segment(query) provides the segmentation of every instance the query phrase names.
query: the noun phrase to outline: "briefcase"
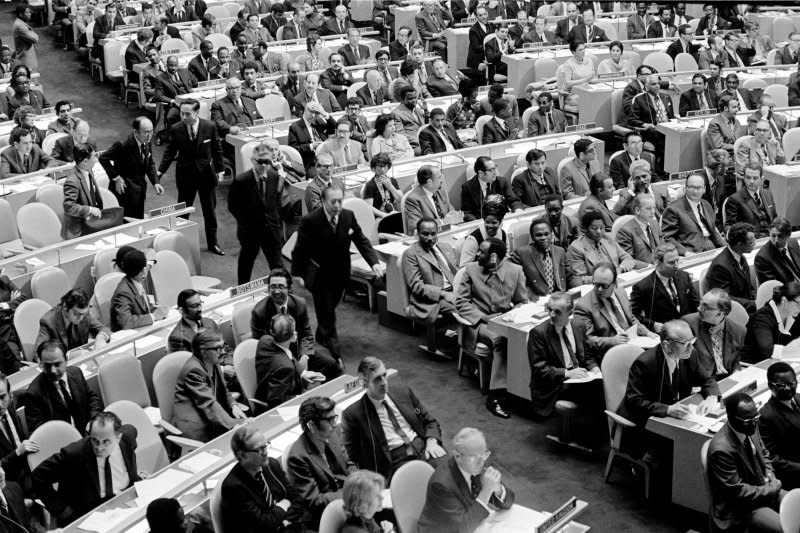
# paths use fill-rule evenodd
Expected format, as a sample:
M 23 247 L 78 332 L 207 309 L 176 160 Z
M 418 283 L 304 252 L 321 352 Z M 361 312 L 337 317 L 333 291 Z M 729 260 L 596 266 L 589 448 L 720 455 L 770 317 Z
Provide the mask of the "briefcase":
M 124 209 L 121 207 L 103 208 L 101 217 L 97 218 L 91 217 L 84 220 L 83 234 L 85 235 L 122 225 L 124 221 Z

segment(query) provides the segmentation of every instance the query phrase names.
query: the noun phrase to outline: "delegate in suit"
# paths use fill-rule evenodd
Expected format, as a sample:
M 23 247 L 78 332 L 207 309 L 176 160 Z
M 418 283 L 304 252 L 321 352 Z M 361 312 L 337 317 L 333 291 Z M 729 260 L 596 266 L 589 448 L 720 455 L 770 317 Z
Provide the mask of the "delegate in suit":
M 97 183 L 92 170 L 97 162 L 97 155 L 93 147 L 88 144 L 77 145 L 74 150 L 75 162 L 74 172 L 68 176 L 63 185 L 63 203 L 64 213 L 62 231 L 62 239 L 67 240 L 77 238 L 84 234 L 85 228 L 85 221 L 91 218 L 102 218 L 103 203 Z
M 785 284 L 791 281 L 800 281 L 800 247 L 796 239 L 791 237 L 792 226 L 789 220 L 779 216 L 771 222 L 769 229 L 769 240 L 757 252 L 754 262 L 758 283 L 761 284 L 769 280 L 776 280 Z
M 768 452 L 777 477 L 781 480 L 784 489 L 791 490 L 800 486 L 800 397 L 797 393 L 797 376 L 791 365 L 783 361 L 771 363 L 767 370 L 767 380 L 772 397 L 762 406 L 759 427 L 765 448 Z
M 144 286 L 149 270 L 147 259 L 144 253 L 136 249 L 126 253 L 119 268 L 125 273 L 125 277 L 121 279 L 112 297 L 111 304 L 111 331 L 117 331 L 127 329 L 135 329 L 152 325 L 156 321 L 165 318 L 167 314 L 167 305 L 172 305 L 172 302 L 166 302 L 159 306 L 155 306 L 151 301 L 151 297 L 146 291 Z
M 732 307 L 730 296 L 724 291 L 720 289 L 711 289 L 702 296 L 698 312 L 687 314 L 683 318 L 689 325 L 696 339 L 694 349 L 699 363 L 707 373 L 720 379 L 740 369 L 740 350 L 744 343 L 746 328 L 729 317 Z

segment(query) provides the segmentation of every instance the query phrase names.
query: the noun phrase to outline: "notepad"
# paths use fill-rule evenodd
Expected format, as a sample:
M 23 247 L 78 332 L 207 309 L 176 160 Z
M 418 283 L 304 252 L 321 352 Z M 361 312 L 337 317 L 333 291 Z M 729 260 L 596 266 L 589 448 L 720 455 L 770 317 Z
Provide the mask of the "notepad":
M 153 335 L 148 335 L 135 341 L 135 347 L 138 349 L 144 349 L 149 347 L 163 342 L 163 338 Z
M 278 413 L 284 421 L 289 421 L 296 420 L 299 416 L 299 405 L 294 406 L 283 406 L 277 407 Z
M 81 523 L 80 528 L 87 531 L 93 531 L 99 533 L 104 533 L 113 529 L 119 524 L 129 517 L 136 513 L 139 509 L 135 507 L 131 508 L 121 508 L 105 511 L 96 511 L 91 513 L 88 518 Z
M 219 456 L 206 452 L 199 452 L 178 463 L 178 467 L 196 474 L 203 471 L 216 463 L 220 460 Z

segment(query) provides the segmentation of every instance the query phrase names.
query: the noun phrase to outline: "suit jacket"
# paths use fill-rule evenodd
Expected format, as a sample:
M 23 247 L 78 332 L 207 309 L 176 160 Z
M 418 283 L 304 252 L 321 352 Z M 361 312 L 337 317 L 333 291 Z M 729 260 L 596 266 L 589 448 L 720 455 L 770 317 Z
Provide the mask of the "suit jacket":
M 713 352 L 713 346 L 708 326 L 703 323 L 698 312 L 684 315 L 682 319 L 688 323 L 696 339 L 694 346 L 694 353 L 698 360 L 699 365 L 705 369 L 706 373 L 712 376 L 718 375 Z M 746 332 L 745 327 L 727 317 L 724 320 L 724 327 L 722 351 L 723 366 L 726 374 L 730 374 L 740 369 L 740 350 L 743 344 Z
M 253 100 L 244 96 L 241 97 L 242 108 L 238 108 L 235 101 L 230 96 L 226 96 L 212 103 L 210 120 L 215 124 L 219 136 L 224 139 L 230 131 L 231 127 L 236 126 L 251 127 L 255 121 L 261 118 Z
M 305 167 L 308 168 L 314 165 L 316 158 L 315 153 L 311 147 L 313 140 L 312 133 L 307 129 L 305 120 L 301 119 L 292 123 L 289 128 L 288 139 L 288 145 L 295 147 L 300 153 Z M 325 125 L 321 126 L 312 126 L 321 140 L 323 141 L 335 132 L 336 122 L 330 117 Z
M 288 314 L 295 320 L 295 327 L 298 337 L 297 346 L 292 348 L 293 353 L 298 353 L 298 357 L 314 355 L 314 335 L 310 323 L 306 301 L 301 297 L 293 294 L 289 294 L 286 305 Z M 252 309 L 250 323 L 252 338 L 259 339 L 269 332 L 271 320 L 278 312 L 278 308 L 272 298 L 268 296 L 258 302 Z
M 467 221 L 483 218 L 482 214 L 483 200 L 480 184 L 477 175 L 463 184 L 461 188 L 461 206 L 464 213 L 464 220 Z M 508 180 L 504 177 L 498 176 L 492 183 L 487 186 L 487 196 L 495 194 L 501 195 L 505 200 L 507 207 L 511 210 L 515 210 L 522 207 L 521 202 L 516 198 Z
M 342 415 L 342 440 L 349 459 L 355 463 L 358 468 L 378 472 L 387 479 L 391 479 L 393 472 L 391 456 L 385 433 L 382 427 L 375 404 L 365 393 L 360 400 L 347 407 Z M 392 382 L 388 397 L 417 436 L 424 441 L 432 438 L 442 443 L 441 429 L 439 423 L 426 409 L 411 388 Z
M 756 255 L 754 262 L 758 283 L 761 284 L 768 280 L 777 280 L 784 284 L 793 281 L 800 281 L 800 247 L 796 239 L 790 237 L 784 250 L 778 249 L 771 241 L 767 241 L 759 250 Z M 792 259 L 793 265 L 786 256 L 787 250 Z
M 629 39 L 644 39 L 646 36 L 647 28 L 652 21 L 652 16 L 646 14 L 644 18 L 637 14 L 639 13 L 635 13 L 628 16 L 626 23 L 627 35 Z
M 266 193 L 262 195 L 255 173 L 252 169 L 236 176 L 231 185 L 229 193 L 228 204 L 229 210 L 236 220 L 237 224 L 237 238 L 241 243 L 256 238 L 264 232 L 269 231 L 273 233 L 278 242 L 282 242 L 282 225 L 280 211 L 282 205 L 289 201 L 290 189 L 289 183 L 278 175 L 276 171 L 269 169 L 267 173 Z
M 527 128 L 528 136 L 544 135 L 550 133 L 561 133 L 565 131 L 567 124 L 566 118 L 563 112 L 554 108 L 551 112 L 552 125 L 548 131 L 547 116 L 538 110 L 532 112 L 527 125 L 522 125 Z
M 202 317 L 200 326 L 196 322 L 193 324 L 189 323 L 187 319 L 182 318 L 168 336 L 168 352 L 171 353 L 179 351 L 192 351 L 191 343 L 195 335 L 203 330 L 218 331 L 219 327 L 213 319 Z
M 50 155 L 54 159 L 62 163 L 74 162 L 74 140 L 71 134 L 69 134 L 56 140 Z
M 99 40 L 106 38 L 110 32 L 114 30 L 116 26 L 124 24 L 124 19 L 117 17 L 110 22 L 105 13 L 104 15 L 99 16 L 94 19 L 95 23 L 93 29 L 93 39 L 96 46 L 99 46 Z
M 489 512 L 472 494 L 471 489 L 457 465 L 453 457 L 449 457 L 447 461 L 442 461 L 436 469 L 428 482 L 427 492 L 424 505 L 417 526 L 418 533 L 465 533 L 475 531 L 482 521 L 489 517 Z M 508 509 L 513 505 L 515 497 L 510 488 L 505 486 L 505 499 L 501 501 L 494 493 L 489 501 L 491 505 L 499 509 Z
M 111 181 L 119 176 L 124 181 L 126 188 L 132 187 L 143 190 L 146 188 L 146 178 L 154 185 L 161 181 L 158 177 L 152 152 L 152 143 L 148 143 L 144 155 L 132 133 L 123 141 L 118 141 L 113 144 L 100 155 L 99 161 Z
M 475 22 L 470 28 L 468 33 L 469 39 L 469 46 L 467 62 L 468 65 L 477 65 L 485 60 L 485 56 L 483 42 L 487 35 L 493 31 L 490 23 L 485 30 L 479 22 Z
M 575 158 L 573 157 L 562 167 L 559 175 L 560 181 L 560 193 L 565 200 L 577 197 L 587 196 L 589 193 L 589 180 L 592 174 L 594 174 L 596 166 L 590 164 L 589 170 Z
M 681 93 L 679 103 L 679 116 L 684 117 L 691 111 L 697 111 L 703 109 L 700 103 L 698 93 L 692 88 Z M 708 90 L 704 90 L 705 94 L 706 103 L 709 109 L 716 109 L 716 98 L 712 99 L 712 95 Z
M 573 32 L 570 29 L 570 21 L 568 17 L 567 18 L 563 18 L 556 23 L 555 36 L 559 44 L 563 44 L 569 42 L 569 35 Z M 575 26 L 573 26 L 573 29 L 583 24 L 583 20 L 582 16 L 578 16 Z
M 771 113 L 764 119 L 770 122 L 771 134 L 780 141 L 783 135 L 788 130 L 787 117 L 781 113 Z M 747 130 L 749 135 L 753 135 L 757 122 L 763 118 L 761 114 L 760 110 L 756 110 L 748 117 L 747 124 Z
M 102 410 L 102 402 L 92 389 L 88 386 L 81 370 L 77 367 L 68 366 L 66 370 L 69 392 L 76 407 L 75 420 L 71 422 L 73 418 L 68 407 L 62 398 L 60 391 L 56 385 L 41 373 L 30 384 L 24 396 L 25 416 L 28 429 L 31 433 L 46 421 L 53 420 L 62 420 L 75 426 L 79 432 L 84 433 L 88 422 L 93 416 Z
M 534 412 L 537 416 L 545 417 L 550 416 L 553 412 L 555 404 L 562 389 L 566 371 L 565 360 L 571 355 L 563 352 L 560 336 L 552 322 L 548 320 L 533 328 L 529 334 L 527 351 L 531 374 L 530 389 Z M 573 328 L 574 350 L 571 359 L 572 367 L 590 370 L 598 367 L 597 363 L 592 357 L 585 354 L 581 335 L 576 330 L 576 325 L 572 322 L 567 327 Z
M 505 128 L 501 127 L 500 123 L 493 119 L 492 119 L 484 124 L 481 144 L 491 144 L 505 141 L 514 138 L 515 134 L 510 128 L 508 121 L 506 123 Z
M 665 52 L 674 60 L 679 53 L 684 53 L 684 47 L 683 46 L 680 39 L 677 39 L 670 44 Z M 698 55 L 700 48 L 699 46 L 695 44 L 690 42 L 687 46 L 687 51 L 686 53 L 690 54 L 696 61 L 700 60 Z
M 658 244 L 663 242 L 661 231 L 656 220 L 651 220 L 648 224 L 653 235 L 655 246 L 650 240 L 637 220 L 630 220 L 617 231 L 616 240 L 622 248 L 636 260 L 652 264 L 653 262 L 653 255 Z
M 707 35 L 711 33 L 730 28 L 730 23 L 726 20 L 718 16 L 713 17 L 710 19 L 704 16 L 700 18 L 696 31 L 696 35 Z
M 222 482 L 221 489 L 221 515 L 225 530 L 236 531 L 243 533 L 256 533 L 266 531 L 278 531 L 282 529 L 284 521 L 292 510 L 285 511 L 275 504 L 281 500 L 290 498 L 290 485 L 278 459 L 270 457 L 267 464 L 261 470 L 272 498 L 273 506 L 269 506 L 260 486 L 255 477 L 251 475 L 237 462 Z
M 594 211 L 600 213 L 602 216 L 606 231 L 610 232 L 614 222 L 619 216 L 607 206 L 603 201 L 593 194 L 589 194 L 581 203 L 579 207 L 577 217 L 580 221 L 586 212 Z
M 798 63 L 797 56 L 790 49 L 789 44 L 777 48 L 775 56 L 775 65 L 790 65 Z
M 354 469 L 346 454 L 344 447 L 336 434 L 326 443 L 325 450 L 321 451 L 305 431 L 288 450 L 287 474 L 294 500 L 302 514 L 298 516 L 290 516 L 290 520 L 296 523 L 301 523 L 307 528 L 317 530 L 323 509 L 331 502 L 342 497 L 341 489 L 348 474 Z
M 24 492 L 23 488 L 18 482 L 7 480 L 6 486 L 1 490 L 8 506 L 8 518 L 26 527 L 29 525 L 31 518 L 25 503 Z M 10 531 L 17 530 L 14 528 L 5 529 L 6 525 L 2 525 L 4 531 Z
M 343 29 L 340 29 L 336 17 L 329 17 L 325 22 L 320 29 L 320 35 L 324 36 L 329 35 L 334 35 L 345 34 L 350 27 L 352 27 L 352 24 L 348 18 L 343 23 Z
M 677 28 L 673 25 L 669 25 L 667 28 L 668 35 L 664 35 L 664 29 L 659 21 L 655 21 L 648 26 L 646 37 L 648 39 L 652 39 L 675 36 L 677 32 Z
M 194 182 L 199 189 L 213 189 L 216 185 L 217 178 L 216 173 L 223 171 L 222 152 L 222 143 L 215 130 L 214 124 L 204 119 L 199 119 L 199 125 L 194 141 L 190 140 L 186 125 L 182 122 L 178 122 L 169 129 L 169 141 L 158 169 L 161 174 L 165 173 L 172 163 L 176 160 L 176 183 L 179 189 L 185 183 Z
M 313 292 L 320 287 L 334 288 L 344 286 L 349 278 L 351 270 L 351 262 L 350 245 L 354 244 L 368 264 L 372 266 L 378 263 L 378 258 L 370 242 L 365 236 L 352 211 L 343 208 L 340 212 L 336 229 L 332 228 L 323 208 L 319 207 L 302 218 L 298 230 L 298 237 L 292 253 L 292 275 L 304 277 L 307 287 Z
M 601 360 L 606 351 L 612 347 L 611 338 L 617 334 L 605 305 L 601 303 L 595 291 L 593 290 L 583 296 L 576 302 L 573 319 L 582 340 L 585 352 L 590 355 L 596 360 Z M 629 326 L 638 325 L 638 321 L 632 313 L 628 298 L 623 289 L 617 288 L 615 293 Z M 641 325 L 637 328 L 643 333 Z
M 341 107 L 333 94 L 328 90 L 320 86 L 317 90 L 317 99 L 325 111 L 329 113 L 341 111 Z M 301 89 L 301 91 L 294 97 L 295 104 L 295 108 L 294 112 L 297 116 L 301 116 L 309 99 L 306 91 Z
M 432 126 L 427 126 L 419 130 L 419 139 L 422 155 L 447 152 L 448 150 L 440 135 L 434 131 Z M 463 143 L 458 136 L 454 127 L 448 122 L 444 122 L 443 127 L 444 134 L 455 150 L 465 147 Z
M 796 72 L 790 75 L 787 85 L 788 85 L 788 102 L 790 106 L 795 106 L 800 105 L 800 73 Z
M 390 60 L 393 61 L 404 60 L 408 54 L 408 50 L 399 41 L 395 40 L 389 43 Z
M 634 215 L 632 205 L 634 196 L 628 188 L 626 182 L 626 186 L 619 193 L 617 201 L 614 206 L 613 211 L 618 217 L 627 214 Z M 660 217 L 669 204 L 669 198 L 667 190 L 663 188 L 656 189 L 651 186 L 651 193 L 655 201 L 656 213 L 656 217 Z
M 84 221 L 89 215 L 90 207 L 96 207 L 102 210 L 103 205 L 98 186 L 92 174 L 88 175 L 93 189 L 88 188 L 84 178 L 79 175 L 77 169 L 75 172 L 69 175 L 64 182 L 63 186 L 64 202 L 63 200 L 64 216 L 61 235 L 64 240 L 80 237 L 84 230 Z
M 172 420 L 170 422 L 183 432 L 187 438 L 206 442 L 233 428 L 236 423 L 230 413 L 234 402 L 228 390 L 219 367 L 215 364 L 211 374 L 197 357 L 192 356 L 184 364 L 176 380 Z
M 607 238 L 602 238 L 599 244 L 603 249 L 604 253 L 599 252 L 593 242 L 583 235 L 571 243 L 567 250 L 566 257 L 570 288 L 591 283 L 593 270 L 600 264 L 610 262 L 618 269 L 629 270 L 633 268 L 643 268 L 650 265 L 633 259 L 617 242 Z
M 512 181 L 512 190 L 514 194 L 519 200 L 523 207 L 533 207 L 544 203 L 544 197 L 548 194 L 558 193 L 560 189 L 558 180 L 553 169 L 546 167 L 543 173 L 543 179 L 547 185 L 543 186 L 539 185 L 528 169 L 515 177 Z
M 687 250 L 693 252 L 707 251 L 708 247 L 704 244 L 704 240 L 700 223 L 696 218 L 686 197 L 675 201 L 664 211 L 661 221 L 661 230 L 662 236 L 666 242 L 673 242 L 681 255 L 685 254 Z M 706 200 L 701 200 L 700 204 L 709 234 L 709 239 L 715 248 L 725 246 L 725 240 L 714 225 L 715 215 L 714 211 Z
M 763 306 L 750 316 L 747 326 L 747 330 L 742 347 L 740 351 L 741 360 L 748 363 L 756 363 L 771 357 L 773 353 L 775 345 L 786 345 L 800 336 L 800 322 L 795 321 L 787 333 L 782 333 L 775 315 L 771 306 L 767 304 Z
M 699 363 L 696 354 L 692 353 L 688 359 L 679 361 L 677 383 L 672 382 L 665 356 L 660 345 L 645 351 L 635 360 L 630 368 L 627 387 L 623 401 L 618 409 L 618 413 L 640 426 L 644 426 L 650 416 L 667 417 L 667 407 L 692 394 L 692 387 L 699 386 L 703 397 L 720 394 L 717 382 Z
M 197 14 L 187 9 L 182 10 L 180 13 L 176 12 L 175 7 L 171 7 L 166 10 L 165 14 L 169 20 L 169 23 L 174 23 L 187 22 L 193 20 L 198 20 Z
M 737 174 L 743 176 L 746 165 L 751 162 L 756 163 L 763 167 L 775 164 L 784 164 L 786 161 L 785 155 L 779 141 L 775 142 L 768 142 L 764 144 L 769 158 L 765 160 L 761 149 L 754 137 L 741 142 L 735 154 L 735 163 Z
M 583 43 L 592 42 L 604 42 L 609 40 L 603 29 L 593 24 L 591 39 L 588 38 L 588 27 L 582 23 L 573 27 L 569 32 L 567 38 L 567 42 L 579 42 Z
M 370 91 L 368 86 L 365 85 L 357 90 L 356 94 L 360 101 L 363 107 L 370 107 L 383 105 L 384 101 L 384 92 L 381 90 L 376 91 L 373 96 Z
M 153 321 L 151 313 L 152 310 L 147 299 L 139 293 L 132 280 L 125 276 L 119 283 L 112 298 L 111 305 L 111 330 L 116 331 L 127 329 L 135 329 L 152 325 Z
M 764 445 L 768 452 L 777 476 L 787 489 L 796 488 L 800 475 L 800 411 L 791 408 L 784 403 L 772 396 L 761 409 L 761 418 L 759 422 L 759 428 Z M 800 404 L 800 395 L 795 395 L 793 401 L 795 405 Z
M 132 40 L 126 49 L 124 58 L 125 62 L 125 68 L 129 71 L 129 77 L 133 70 L 133 65 L 139 64 L 148 63 L 147 57 L 145 52 L 138 44 L 137 40 Z M 138 80 L 138 73 L 134 73 L 135 79 Z
M 658 124 L 657 111 L 653 105 L 649 93 L 642 93 L 633 97 L 631 116 L 628 117 L 628 124 L 634 128 L 642 128 L 644 124 Z M 671 99 L 659 93 L 657 96 L 663 103 L 668 120 L 674 118 L 674 113 Z
M 191 59 L 188 65 L 188 70 L 198 82 L 206 81 L 217 78 L 220 68 L 220 64 L 218 59 L 212 55 L 207 62 L 202 61 L 202 56 L 199 54 Z
M 355 55 L 350 45 L 349 44 L 339 48 L 338 53 L 343 56 L 343 61 L 345 66 L 353 66 L 367 62 L 371 59 L 371 54 L 368 46 L 361 44 L 358 45 L 360 60 L 356 59 Z
M 0 465 L 6 473 L 7 481 L 15 481 L 22 485 L 30 485 L 30 470 L 27 461 L 26 455 L 19 456 L 16 452 L 17 444 L 6 436 L 4 431 L 0 433 Z M 24 440 L 29 438 L 29 433 L 26 432 L 21 421 L 16 412 L 17 404 L 12 402 L 6 410 L 6 414 L 1 416 L 6 416 L 9 423 L 13 425 L 20 440 Z M 20 398 L 24 401 L 24 395 Z
M 420 218 L 427 217 L 441 220 L 435 210 L 434 205 L 427 195 L 422 187 L 417 186 L 406 196 L 405 207 L 405 233 L 412 236 L 416 228 L 416 223 Z M 442 216 L 446 215 L 452 208 L 446 194 L 440 189 L 436 193 L 443 212 Z
M 198 83 L 193 74 L 186 69 L 178 68 L 177 73 L 181 83 L 177 84 L 167 72 L 163 72 L 157 77 L 152 79 L 154 92 L 153 101 L 169 104 L 179 95 L 191 92 L 193 87 L 197 87 Z
M 668 290 L 654 272 L 637 282 L 632 288 L 630 299 L 632 313 L 651 330 L 654 330 L 655 323 L 665 323 L 674 319 L 678 319 L 689 312 L 693 312 L 698 308 L 699 298 L 693 282 L 689 274 L 682 270 L 678 270 L 673 279 L 678 299 L 678 308 L 673 302 Z
M 99 321 L 91 311 L 76 325 L 65 323 L 63 304 L 59 305 L 45 313 L 39 321 L 40 327 L 35 346 L 49 340 L 56 340 L 60 342 L 70 350 L 84 345 L 91 339 L 103 333 L 110 340 L 110 330 Z
M 750 315 L 755 311 L 755 302 L 756 290 L 751 279 L 750 271 L 743 272 L 739 264 L 737 264 L 729 248 L 725 247 L 711 262 L 706 274 L 706 282 L 709 289 L 720 288 L 726 291 L 732 299 L 741 303 Z
M 755 228 L 756 238 L 767 236 L 769 231 L 769 225 L 773 219 L 777 216 L 774 200 L 771 191 L 767 189 L 761 189 L 760 194 L 763 208 L 759 209 L 754 198 L 743 188 L 729 196 L 725 202 L 725 222 L 727 227 L 738 222 L 744 222 L 750 224 Z
M 29 172 L 34 172 L 47 167 L 55 166 L 57 162 L 48 154 L 44 153 L 39 146 L 33 144 L 29 157 L 29 170 L 26 170 L 17 150 L 12 147 L 5 149 L 0 155 L 0 179 L 4 179 L 16 175 L 25 174 Z
M 553 279 L 554 287 L 553 291 L 548 290 L 548 286 L 545 274 L 545 267 L 541 253 L 531 244 L 514 250 L 509 257 L 510 261 L 521 266 L 525 275 L 528 297 L 531 301 L 541 296 L 545 296 L 554 291 L 566 291 L 569 287 L 567 279 L 568 273 L 566 265 L 566 253 L 560 246 L 554 245 L 550 249 L 553 266 Z
M 769 454 L 757 429 L 750 439 L 754 446 L 754 457 L 758 465 L 749 459 L 744 444 L 728 423 L 712 437 L 708 450 L 707 459 L 708 482 L 711 496 L 710 522 L 712 532 L 716 533 L 724 531 L 745 531 L 749 525 L 750 513 L 760 507 L 778 507 L 779 491 L 774 484 L 766 485 L 760 471 L 764 475 L 775 476 Z
M 453 76 L 447 72 L 448 78 L 441 78 L 435 75 L 429 76 L 427 82 L 428 89 L 433 97 L 449 96 L 459 94 L 458 91 L 459 78 Z M 453 85 L 454 82 L 455 88 Z
M 448 27 L 452 21 L 449 12 L 438 10 L 431 14 L 424 10 L 421 10 L 415 15 L 414 19 L 420 39 L 424 42 L 432 40 L 444 41 L 445 37 L 441 37 L 434 39 L 432 36 L 433 33 L 437 33 Z
M 557 38 L 553 31 L 545 30 L 544 33 L 544 38 L 535 31 L 535 29 L 531 29 L 531 30 L 523 34 L 518 41 L 518 47 L 523 46 L 525 42 L 536 43 L 541 43 L 549 45 L 557 44 Z
M 437 246 L 448 263 L 448 269 L 444 270 L 433 253 L 425 251 L 416 241 L 403 252 L 402 261 L 403 279 L 408 289 L 409 304 L 405 312 L 415 319 L 425 321 L 435 321 L 439 314 L 439 308 L 445 283 L 452 285 L 453 279 L 457 269 L 458 260 L 452 248 L 445 243 L 438 243 Z
M 722 207 L 725 198 L 735 192 L 735 187 L 731 178 L 727 174 L 726 169 L 717 169 L 715 170 L 704 167 L 705 168 L 697 173 L 703 177 L 706 190 L 702 198 L 709 203 L 716 215 L 716 223 L 718 227 L 722 227 L 722 216 L 723 212 Z M 713 178 L 713 184 L 709 178 L 710 174 Z
M 41 498 L 49 512 L 57 516 L 69 508 L 72 512 L 67 523 L 90 511 L 104 501 L 101 497 L 97 459 L 89 437 L 84 437 L 60 450 L 33 470 L 32 477 L 37 496 Z M 126 424 L 121 427 L 121 436 L 119 446 L 129 477 L 129 487 L 139 480 L 135 451 L 137 447 L 137 432 L 135 427 Z M 57 490 L 52 487 L 57 483 Z
M 746 135 L 746 127 L 742 125 L 735 119 L 732 129 L 730 124 L 721 114 L 717 114 L 709 123 L 707 127 L 706 142 L 706 149 L 709 151 L 716 148 L 722 148 L 727 150 L 732 153 L 733 145 L 736 139 Z
M 553 235 L 554 243 L 566 250 L 573 241 L 577 239 L 580 234 L 579 224 L 572 218 L 562 213 L 558 225 L 553 227 Z M 550 225 L 553 225 L 552 220 Z
M 284 350 L 276 343 L 271 335 L 267 334 L 260 338 L 258 342 L 255 358 L 257 385 L 255 395 L 256 399 L 267 404 L 269 408 L 273 408 L 302 393 L 304 388 L 301 378 L 302 370 L 299 366 L 296 352 L 290 359 Z

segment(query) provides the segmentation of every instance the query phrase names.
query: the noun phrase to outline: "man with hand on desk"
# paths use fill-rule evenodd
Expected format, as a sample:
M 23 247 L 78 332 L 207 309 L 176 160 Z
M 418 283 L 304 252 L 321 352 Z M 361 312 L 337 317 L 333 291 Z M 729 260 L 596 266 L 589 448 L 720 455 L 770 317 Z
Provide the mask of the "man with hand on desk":
M 529 229 L 531 240 L 529 246 L 516 249 L 510 256 L 510 261 L 521 266 L 525 275 L 529 300 L 535 300 L 541 296 L 545 296 L 554 292 L 566 291 L 568 286 L 565 253 L 563 249 L 553 243 L 553 231 L 550 222 L 544 218 L 539 218 L 531 221 Z
M 101 412 L 94 416 L 88 426 L 88 436 L 63 448 L 33 470 L 32 477 L 35 492 L 43 501 L 48 511 L 58 519 L 58 524 L 64 526 L 94 509 L 99 505 L 124 491 L 141 479 L 138 473 L 136 460 L 137 434 L 135 427 L 122 423 L 117 415 L 109 412 Z M 58 484 L 58 490 L 54 489 L 54 484 Z
M 241 533 L 256 533 L 275 532 L 286 533 L 293 530 L 289 511 L 293 504 L 290 500 L 292 487 L 282 469 L 279 460 L 268 456 L 269 442 L 264 434 L 251 425 L 243 425 L 235 430 L 230 442 L 231 449 L 236 459 L 236 463 L 222 482 L 221 487 L 220 510 L 222 523 L 225 531 Z M 297 509 L 290 514 L 297 514 L 301 509 Z
M 756 289 L 752 284 L 749 266 L 744 254 L 752 252 L 755 244 L 755 233 L 752 225 L 742 222 L 738 222 L 729 227 L 728 234 L 728 245 L 714 257 L 706 273 L 706 283 L 709 289 L 717 287 L 726 291 L 732 299 L 740 303 L 750 315 L 756 311 L 755 301 Z
M 378 472 L 389 480 L 400 466 L 412 460 L 427 460 L 435 467 L 443 461 L 446 453 L 442 446 L 441 427 L 409 387 L 394 384 L 390 393 L 387 372 L 384 363 L 376 357 L 367 356 L 358 364 L 358 373 L 365 391 L 361 399 L 347 408 L 342 415 L 342 432 L 343 442 L 349 458 L 360 468 Z
M 89 419 L 102 410 L 102 402 L 93 389 L 88 386 L 81 369 L 76 366 L 67 366 L 66 347 L 57 340 L 48 340 L 39 345 L 36 349 L 41 372 L 30 384 L 21 403 L 25 405 L 25 414 L 28 430 L 32 432 L 41 425 L 50 420 L 61 420 L 71 424 L 83 435 L 86 430 Z
M 502 483 L 500 471 L 486 463 L 492 452 L 488 449 L 484 434 L 479 430 L 467 427 L 460 430 L 452 440 L 452 456 L 445 462 L 440 463 L 429 480 L 425 502 L 417 526 L 418 533 L 451 533 L 474 532 L 493 510 L 510 509 L 514 503 L 515 497 L 514 493 Z
M 150 268 L 146 256 L 141 250 L 135 249 L 125 254 L 121 267 L 126 276 L 120 280 L 111 301 L 111 328 L 113 332 L 125 329 L 135 329 L 152 325 L 156 321 L 166 318 L 168 311 L 166 307 L 153 305 L 152 296 L 147 293 L 144 284 Z
M 464 344 L 472 349 L 482 351 L 492 360 L 489 390 L 486 402 L 486 406 L 490 413 L 501 418 L 510 418 L 505 405 L 507 370 L 507 339 L 488 327 L 490 319 L 528 301 L 523 271 L 521 267 L 505 260 L 507 251 L 505 243 L 498 238 L 487 238 L 479 244 L 477 261 L 467 263 L 461 285 L 457 287 L 456 308 L 459 314 L 469 323 L 469 327 L 465 327 Z
M 740 350 L 745 340 L 746 328 L 729 317 L 732 308 L 730 296 L 722 289 L 715 288 L 710 290 L 703 295 L 700 303 L 698 312 L 686 314 L 683 318 L 690 326 L 697 340 L 694 347 L 698 362 L 708 374 L 720 379 L 740 369 Z
M 791 237 L 792 228 L 791 223 L 787 218 L 777 217 L 771 221 L 769 229 L 769 241 L 764 244 L 757 253 L 754 261 L 757 279 L 760 285 L 769 280 L 776 280 L 784 284 L 793 281 L 800 281 L 800 247 L 796 239 Z
M 43 152 L 41 148 L 34 143 L 30 129 L 15 127 L 9 135 L 9 146 L 0 153 L 0 180 L 18 175 L 31 173 L 45 168 L 57 166 L 58 162 L 49 155 Z
M 670 243 L 659 245 L 654 254 L 655 266 L 654 272 L 639 281 L 633 286 L 630 298 L 632 313 L 650 329 L 659 333 L 665 323 L 697 309 L 699 299 L 690 275 L 679 268 L 679 257 L 676 247 Z
M 661 224 L 661 231 L 663 239 L 667 242 L 672 242 L 677 248 L 680 255 L 694 254 L 725 246 L 726 241 L 714 224 L 715 213 L 708 201 L 703 198 L 706 190 L 704 178 L 698 174 L 692 174 L 687 178 L 685 188 L 685 196 L 669 205 L 662 215 Z
M 725 399 L 727 424 L 711 438 L 706 458 L 711 505 L 709 521 L 711 533 L 742 531 L 755 531 L 767 533 L 782 533 L 782 529 L 778 513 L 781 502 L 786 493 L 781 482 L 777 477 L 768 452 L 758 430 L 761 416 L 754 401 L 747 393 L 737 392 Z
M 482 208 L 490 195 L 500 195 L 503 199 L 505 204 L 512 210 L 521 210 L 522 206 L 521 202 L 516 198 L 507 178 L 497 175 L 497 165 L 489 156 L 479 156 L 473 165 L 475 176 L 463 184 L 461 190 L 461 202 L 465 222 L 483 218 Z
M 686 117 L 689 112 L 712 109 L 714 108 L 711 96 L 708 90 L 706 78 L 702 73 L 695 73 L 692 78 L 692 87 L 681 94 L 679 104 L 679 116 Z
M 105 344 L 111 340 L 110 330 L 100 322 L 90 310 L 89 299 L 82 288 L 74 288 L 63 295 L 59 304 L 47 312 L 39 321 L 40 327 L 36 342 L 37 347 L 46 341 L 53 340 L 59 341 L 69 350 L 81 347 L 92 341 L 94 350 L 100 350 Z
M 654 198 L 650 194 L 640 193 L 635 195 L 630 203 L 633 219 L 619 227 L 617 231 L 617 241 L 623 250 L 629 254 L 636 260 L 648 263 L 653 263 L 654 254 L 658 246 L 662 244 L 663 240 L 656 216 L 656 207 Z
M 777 477 L 782 482 L 784 489 L 789 490 L 800 487 L 800 398 L 797 394 L 797 376 L 792 366 L 786 362 L 778 361 L 770 365 L 767 370 L 767 380 L 772 396 L 762 408 L 759 428 L 765 448 L 768 452 Z

